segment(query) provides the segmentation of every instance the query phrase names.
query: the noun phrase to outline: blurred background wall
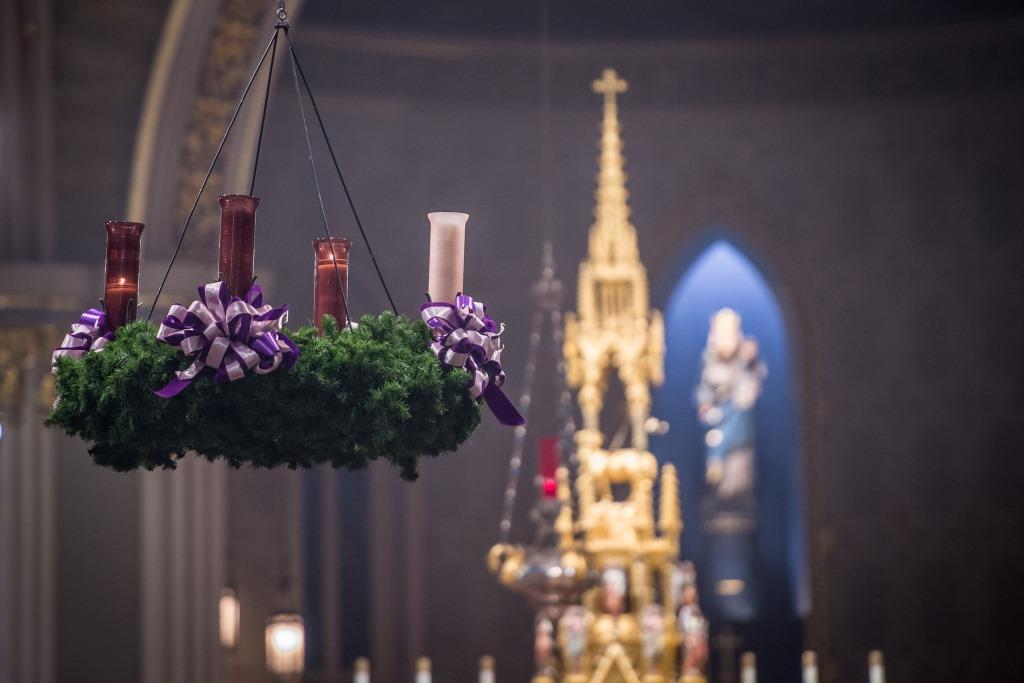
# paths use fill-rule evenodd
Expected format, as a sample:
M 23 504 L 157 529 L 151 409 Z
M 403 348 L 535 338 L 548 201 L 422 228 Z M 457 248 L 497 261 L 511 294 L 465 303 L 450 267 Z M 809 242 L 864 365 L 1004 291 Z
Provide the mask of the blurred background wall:
M 818 650 L 825 681 L 859 680 L 867 649 L 884 648 L 893 680 L 983 680 L 1019 670 L 1021 533 L 1022 376 L 1016 350 L 1024 340 L 1024 160 L 1024 17 L 1014 3 L 867 3 L 827 8 L 810 3 L 587 3 L 551 2 L 551 226 L 559 272 L 571 289 L 591 221 L 600 104 L 588 85 L 608 65 L 631 83 L 620 103 L 633 219 L 653 285 L 652 305 L 663 309 L 692 259 L 716 237 L 731 239 L 760 269 L 784 311 L 801 423 L 811 610 L 803 625 L 805 646 Z M 234 471 L 194 462 L 175 473 L 116 474 L 91 467 L 82 444 L 38 429 L 48 354 L 69 320 L 98 297 L 105 219 L 145 220 L 143 291 L 151 297 L 224 121 L 270 29 L 270 2 L 3 0 L 0 118 L 0 339 L 25 351 L 5 366 L 0 451 L 0 681 L 269 680 L 262 660 L 262 625 L 275 608 L 300 607 L 333 625 L 308 680 L 341 680 L 355 656 L 371 656 L 379 681 L 404 680 L 421 653 L 433 657 L 436 680 L 472 680 L 479 655 L 495 654 L 501 680 L 528 680 L 532 615 L 486 573 L 482 556 L 495 540 L 511 435 L 489 420 L 460 452 L 423 464 L 420 482 L 409 486 L 383 465 L 362 473 Z M 539 269 L 542 214 L 540 59 L 537 4 L 306 2 L 293 10 L 294 39 L 400 310 L 414 313 L 426 281 L 426 211 L 450 208 L 470 212 L 466 282 L 506 322 L 511 394 L 517 394 L 530 311 L 520 294 Z M 256 267 L 278 301 L 290 302 L 293 324 L 311 317 L 310 241 L 321 229 L 289 74 L 277 71 L 255 194 L 261 197 Z M 217 193 L 247 191 L 246 144 L 256 129 L 250 112 L 213 185 L 170 286 L 176 299 L 213 272 Z M 242 602 L 242 640 L 236 655 L 221 657 L 213 639 L 215 593 L 227 581 L 237 586 Z M 352 254 L 352 308 L 361 313 L 386 307 L 358 239 Z M 338 188 L 329 182 L 326 200 L 336 234 L 357 237 Z M 655 447 L 684 453 L 698 445 L 670 442 Z M 535 415 L 554 406 L 535 396 Z

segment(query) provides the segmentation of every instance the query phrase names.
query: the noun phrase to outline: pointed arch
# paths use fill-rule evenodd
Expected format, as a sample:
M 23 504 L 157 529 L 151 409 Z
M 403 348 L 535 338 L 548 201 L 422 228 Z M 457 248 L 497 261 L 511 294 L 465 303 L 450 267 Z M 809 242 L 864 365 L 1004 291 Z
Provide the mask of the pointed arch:
M 683 515 L 688 527 L 683 537 L 683 556 L 694 561 L 708 578 L 701 582 L 702 599 L 712 620 L 745 619 L 746 647 L 757 648 L 760 668 L 772 668 L 770 651 L 797 662 L 800 647 L 799 622 L 810 611 L 805 538 L 804 466 L 801 452 L 796 370 L 792 363 L 794 342 L 781 301 L 786 298 L 771 285 L 762 266 L 740 238 L 722 229 L 707 232 L 680 255 L 665 307 L 666 333 L 666 382 L 654 399 L 655 414 L 670 423 L 670 431 L 651 445 L 661 462 L 672 462 L 679 468 Z M 757 339 L 768 374 L 756 411 L 757 529 L 754 542 L 756 585 L 748 604 L 726 607 L 727 598 L 717 595 L 713 578 L 720 569 L 709 567 L 709 544 L 701 523 L 701 500 L 705 492 L 703 430 L 697 419 L 694 392 L 700 378 L 702 355 L 712 314 L 727 306 L 742 315 L 744 333 Z M 767 625 L 788 622 L 792 627 L 773 631 Z M 789 670 L 777 670 L 770 677 L 786 675 Z

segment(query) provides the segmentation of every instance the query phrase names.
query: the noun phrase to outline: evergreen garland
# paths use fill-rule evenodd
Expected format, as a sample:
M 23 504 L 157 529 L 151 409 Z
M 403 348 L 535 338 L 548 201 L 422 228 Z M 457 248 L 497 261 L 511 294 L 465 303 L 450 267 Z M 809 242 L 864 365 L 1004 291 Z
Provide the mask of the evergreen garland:
M 417 458 L 454 450 L 472 434 L 480 420 L 480 406 L 465 389 L 470 377 L 465 371 L 443 368 L 429 348 L 431 334 L 424 323 L 388 313 L 364 316 L 355 330 L 340 328 L 333 318 L 325 317 L 324 334 L 309 326 L 287 333 L 302 351 L 294 367 L 216 385 L 207 369 L 180 394 L 168 400 L 152 394 L 193 361 L 155 338 L 155 326 L 142 320 L 118 329 L 116 339 L 99 352 L 86 353 L 83 358 L 59 358 L 57 364 L 56 388 L 59 398 L 46 423 L 93 444 L 88 451 L 96 463 L 119 471 L 173 467 L 190 450 L 212 461 L 221 458 L 234 468 L 247 464 L 259 467 L 305 467 L 328 461 L 332 466 L 361 469 L 380 457 L 399 467 L 403 479 L 417 479 Z

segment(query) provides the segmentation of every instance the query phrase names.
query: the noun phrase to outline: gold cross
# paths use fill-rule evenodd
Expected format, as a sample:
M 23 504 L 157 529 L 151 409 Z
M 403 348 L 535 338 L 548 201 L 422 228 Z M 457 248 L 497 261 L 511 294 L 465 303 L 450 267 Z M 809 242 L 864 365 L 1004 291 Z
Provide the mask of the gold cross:
M 593 81 L 592 88 L 594 92 L 605 96 L 606 102 L 613 101 L 616 94 L 628 91 L 628 83 L 619 77 L 614 69 L 607 68 L 603 70 L 602 77 Z

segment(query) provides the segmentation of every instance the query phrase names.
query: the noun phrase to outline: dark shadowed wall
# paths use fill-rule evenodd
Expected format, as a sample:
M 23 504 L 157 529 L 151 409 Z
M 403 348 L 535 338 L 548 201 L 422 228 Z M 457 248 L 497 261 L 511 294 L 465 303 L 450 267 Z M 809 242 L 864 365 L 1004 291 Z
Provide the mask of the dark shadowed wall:
M 1008 451 L 1022 436 L 1014 418 L 1021 391 L 1019 366 L 991 349 L 992 339 L 1019 339 L 1023 203 L 1013 188 L 1022 178 L 1022 24 L 1012 22 L 809 38 L 613 44 L 558 44 L 553 51 L 554 226 L 558 263 L 567 282 L 572 282 L 591 216 L 599 104 L 587 86 L 603 66 L 615 66 L 632 84 L 621 105 L 633 214 L 660 308 L 665 306 L 682 255 L 713 226 L 728 225 L 747 245 L 782 299 L 795 344 L 806 456 L 813 611 L 806 625 L 808 647 L 819 648 L 828 680 L 857 680 L 869 648 L 885 649 L 893 678 L 939 680 L 1009 671 L 1004 638 L 1016 630 L 994 585 L 1015 593 L 1009 577 L 1020 551 L 1011 542 L 1021 521 L 1008 505 L 1021 473 Z M 522 286 L 535 273 L 541 235 L 537 50 L 532 43 L 360 36 L 320 26 L 297 31 L 366 219 L 388 244 L 387 271 L 403 282 L 400 306 L 412 311 L 425 278 L 425 210 L 455 207 L 471 213 L 467 281 L 509 324 L 510 363 L 524 346 L 528 311 L 520 306 Z M 436 670 L 468 678 L 478 654 L 496 652 L 503 671 L 526 677 L 529 622 L 526 609 L 494 586 L 478 559 L 495 536 L 509 436 L 489 424 L 459 455 L 425 466 L 415 505 L 401 536 L 422 535 L 422 557 L 407 565 L 425 576 L 412 584 L 423 596 L 401 594 L 413 646 L 435 657 Z M 315 232 L 315 206 L 302 200 L 303 154 L 289 141 L 283 177 L 296 184 L 293 201 L 264 215 Z M 400 486 L 391 494 L 408 506 L 412 490 Z M 374 290 L 368 273 L 354 297 Z M 291 267 L 302 268 L 307 256 L 299 250 Z M 370 270 L 357 249 L 355 269 Z M 934 653 L 958 651 L 957 663 Z

